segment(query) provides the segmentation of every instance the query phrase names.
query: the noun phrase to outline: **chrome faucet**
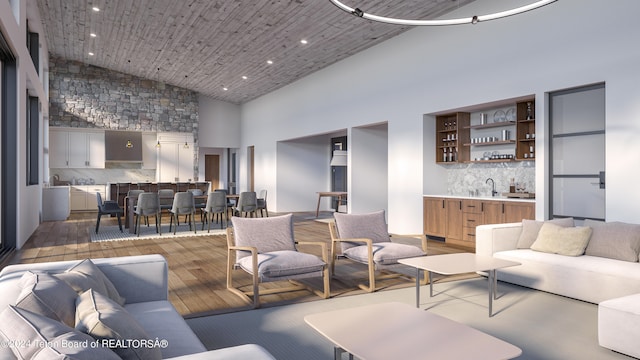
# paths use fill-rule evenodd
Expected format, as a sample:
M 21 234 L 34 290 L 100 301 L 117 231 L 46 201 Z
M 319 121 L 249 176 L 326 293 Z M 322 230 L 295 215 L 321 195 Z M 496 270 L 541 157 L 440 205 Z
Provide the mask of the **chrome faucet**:
M 490 180 L 492 184 L 492 197 L 494 197 L 499 193 L 496 190 L 495 186 L 495 182 L 492 178 L 488 178 L 485 183 L 489 183 Z

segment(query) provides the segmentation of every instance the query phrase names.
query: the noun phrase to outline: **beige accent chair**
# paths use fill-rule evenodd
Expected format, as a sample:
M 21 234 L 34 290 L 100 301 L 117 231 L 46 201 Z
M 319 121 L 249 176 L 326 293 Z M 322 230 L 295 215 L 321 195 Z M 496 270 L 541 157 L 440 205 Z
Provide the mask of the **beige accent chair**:
M 345 258 L 368 266 L 369 285 L 359 284 L 360 288 L 368 292 L 376 292 L 376 270 L 386 272 L 377 279 L 384 279 L 400 277 L 405 275 L 392 270 L 402 265 L 397 262 L 401 259 L 422 256 L 426 255 L 427 249 L 426 237 L 423 235 L 420 240 L 416 238 L 409 238 L 391 237 L 388 233 L 384 209 L 376 212 L 364 214 L 350 214 L 334 213 L 335 221 L 329 222 L 329 228 L 332 241 L 331 246 L 331 273 L 335 275 L 335 263 L 338 258 Z M 424 275 L 421 283 L 426 284 L 427 280 Z M 421 247 L 409 244 L 419 242 Z M 340 254 L 337 250 L 340 245 Z
M 260 295 L 279 293 L 289 291 L 309 290 L 321 297 L 327 299 L 330 294 L 330 280 L 327 257 L 326 244 L 322 242 L 298 242 L 294 240 L 293 221 L 293 214 L 264 218 L 250 218 L 232 217 L 232 227 L 227 228 L 228 257 L 227 276 L 227 288 L 241 297 L 255 308 L 260 307 Z M 252 275 L 252 289 L 247 291 L 240 289 L 233 284 L 233 274 L 238 268 Z M 323 291 L 318 290 L 294 280 L 315 277 L 323 277 Z M 322 253 L 322 259 L 315 255 L 299 252 L 295 245 L 319 245 Z M 279 281 L 290 281 L 291 286 L 265 289 L 260 290 L 260 283 Z

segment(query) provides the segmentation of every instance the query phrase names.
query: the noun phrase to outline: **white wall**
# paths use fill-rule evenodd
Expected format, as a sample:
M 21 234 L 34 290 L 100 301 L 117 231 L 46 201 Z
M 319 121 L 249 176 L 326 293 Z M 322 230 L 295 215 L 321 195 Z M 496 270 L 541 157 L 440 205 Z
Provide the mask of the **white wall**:
M 629 186 L 630 179 L 640 176 L 639 139 L 640 87 L 636 85 L 640 74 L 640 47 L 634 46 L 640 34 L 640 22 L 635 20 L 640 10 L 640 2 L 633 0 L 604 1 L 598 0 L 562 0 L 539 9 L 515 16 L 475 25 L 416 28 L 242 106 L 242 143 L 256 145 L 256 162 L 279 155 L 272 144 L 280 140 L 388 121 L 388 214 L 390 231 L 398 233 L 420 233 L 422 229 L 422 211 L 423 177 L 434 173 L 434 182 L 443 182 L 441 166 L 435 165 L 432 156 L 423 157 L 423 141 L 433 141 L 432 127 L 423 128 L 423 114 L 531 94 L 536 94 L 537 134 L 537 156 L 536 167 L 537 217 L 544 218 L 547 205 L 545 199 L 546 183 L 545 125 L 547 121 L 545 95 L 549 91 L 606 81 L 607 103 L 607 216 L 608 220 L 637 221 L 635 214 L 640 212 L 640 192 Z M 318 191 L 303 181 L 289 184 L 288 191 L 306 194 Z M 267 173 L 272 167 L 264 167 L 255 174 L 273 187 L 280 178 Z M 473 3 L 457 12 L 463 15 L 487 12 L 479 8 L 484 5 Z M 491 1 L 492 6 L 510 8 L 512 1 Z
M 330 155 L 330 139 L 326 134 L 297 140 L 282 141 L 277 143 L 277 157 L 268 159 L 256 157 L 256 190 L 267 189 L 269 208 L 279 212 L 287 212 L 315 210 L 317 205 L 317 191 L 328 191 L 330 187 L 330 175 L 329 171 Z M 277 187 L 262 186 L 268 182 L 260 181 L 267 173 L 276 177 Z M 330 207 L 328 198 L 323 198 L 320 210 L 326 210 Z M 261 162 L 269 164 L 269 168 L 258 166 Z M 277 205 L 273 203 L 274 199 L 278 199 Z M 256 152 L 260 149 L 256 146 Z
M 199 124 L 198 141 L 200 147 L 219 148 L 238 148 L 240 145 L 240 128 L 241 110 L 239 105 L 212 99 L 203 95 L 199 95 L 198 99 L 199 105 Z
M 44 123 L 48 118 L 48 90 L 45 85 L 48 77 L 48 51 L 45 38 L 35 0 L 15 0 L 11 2 L 5 1 L 0 1 L 0 27 L 17 60 L 18 71 L 17 106 L 18 121 L 17 147 L 13 153 L 17 156 L 18 170 L 16 175 L 18 187 L 16 191 L 18 204 L 27 205 L 19 207 L 17 218 L 17 235 L 16 244 L 17 248 L 21 248 L 38 226 L 40 221 L 39 213 L 34 213 L 34 205 L 41 205 L 41 185 L 35 185 L 27 186 L 26 171 L 26 140 L 27 136 L 26 119 L 27 90 L 31 96 L 37 96 L 42 106 L 42 112 L 40 118 L 40 154 L 43 154 L 44 132 Z M 30 31 L 39 33 L 40 49 L 40 78 L 26 48 L 27 18 L 30 26 Z M 40 184 L 42 184 L 45 171 L 43 156 L 40 156 Z
M 349 164 L 348 191 L 349 195 L 348 208 L 350 213 L 365 213 L 387 208 L 388 202 L 388 176 L 389 172 L 388 155 L 388 128 L 386 123 L 379 125 L 353 128 L 348 139 L 349 147 Z

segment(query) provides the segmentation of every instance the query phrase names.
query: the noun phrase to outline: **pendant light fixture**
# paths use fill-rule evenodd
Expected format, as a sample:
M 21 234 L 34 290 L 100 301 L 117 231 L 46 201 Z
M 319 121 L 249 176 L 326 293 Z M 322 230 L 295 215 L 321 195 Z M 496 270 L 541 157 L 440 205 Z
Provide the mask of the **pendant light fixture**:
M 398 25 L 421 26 L 439 26 L 448 25 L 475 24 L 486 21 L 493 20 L 515 15 L 547 5 L 558 0 L 544 0 L 536 1 L 526 5 L 508 10 L 482 15 L 476 15 L 471 17 L 451 19 L 419 20 L 404 19 L 385 17 L 367 13 L 360 9 L 350 7 L 337 0 L 328 0 L 342 10 L 355 16 L 374 21 Z

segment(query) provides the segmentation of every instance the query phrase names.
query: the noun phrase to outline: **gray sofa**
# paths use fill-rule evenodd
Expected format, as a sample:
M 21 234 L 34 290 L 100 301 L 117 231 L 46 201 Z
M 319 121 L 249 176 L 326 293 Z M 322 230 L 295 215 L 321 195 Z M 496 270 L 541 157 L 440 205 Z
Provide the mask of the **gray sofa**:
M 146 333 L 150 339 L 162 341 L 158 345 L 162 358 L 189 359 L 274 359 L 266 350 L 258 345 L 250 344 L 208 351 L 168 300 L 168 268 L 166 260 L 160 254 L 94 259 L 90 261 L 108 278 L 124 301 L 122 307 L 134 320 Z M 82 261 L 59 261 L 42 263 L 11 265 L 4 268 L 0 273 L 0 317 L 4 316 L 3 321 L 8 312 L 18 317 L 31 315 L 16 305 L 16 300 L 24 298 L 25 280 L 22 276 L 28 272 L 44 277 L 49 273 L 61 274 Z M 0 347 L 0 358 L 5 359 L 16 358 L 13 347 L 22 334 L 7 324 L 6 319 L 4 324 L 0 326 L 0 338 L 6 346 Z M 94 298 L 105 301 L 103 296 L 99 294 Z M 63 308 L 57 305 L 52 309 Z M 78 328 L 76 311 L 76 329 Z M 84 333 L 77 336 L 86 336 Z

